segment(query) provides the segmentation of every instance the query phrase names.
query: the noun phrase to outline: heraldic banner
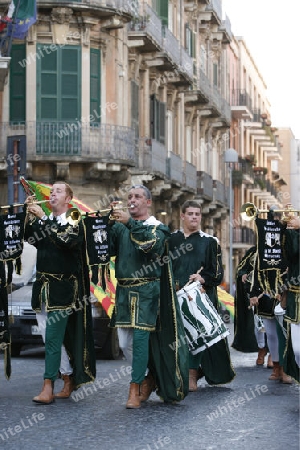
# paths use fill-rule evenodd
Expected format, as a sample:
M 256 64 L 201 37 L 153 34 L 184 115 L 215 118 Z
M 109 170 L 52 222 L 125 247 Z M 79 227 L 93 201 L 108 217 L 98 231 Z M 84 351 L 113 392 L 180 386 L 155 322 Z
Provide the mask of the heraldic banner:
M 0 350 L 4 350 L 4 354 L 5 366 L 4 364 L 6 378 L 9 379 L 11 374 L 11 365 L 10 338 L 8 314 L 8 296 L 7 287 L 12 282 L 13 264 L 15 261 L 17 273 L 20 273 L 21 264 L 20 263 L 21 259 L 20 259 L 23 249 L 24 227 L 26 214 L 25 211 L 20 213 L 11 213 L 0 216 Z M 8 270 L 6 271 L 6 265 Z
M 263 291 L 271 293 L 273 297 L 280 292 L 280 288 L 283 283 L 281 277 L 285 266 L 283 258 L 282 247 L 283 235 L 285 227 L 279 220 L 269 219 L 264 219 L 256 218 L 257 236 L 257 256 L 256 267 L 258 280 L 260 287 Z
M 109 264 L 110 260 L 109 255 L 109 228 L 108 226 L 109 216 L 89 216 L 88 213 L 84 219 L 84 224 L 86 229 L 87 243 L 87 250 L 89 261 L 89 265 L 91 269 L 92 275 L 91 281 L 96 285 L 100 279 L 104 290 L 105 290 L 105 269 L 109 270 Z

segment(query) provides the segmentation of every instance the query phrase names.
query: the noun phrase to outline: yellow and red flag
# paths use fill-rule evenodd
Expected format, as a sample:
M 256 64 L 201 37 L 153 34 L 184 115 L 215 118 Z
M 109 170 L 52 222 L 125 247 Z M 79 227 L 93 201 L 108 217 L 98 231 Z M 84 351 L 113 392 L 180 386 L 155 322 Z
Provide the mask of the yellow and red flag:
M 223 289 L 218 286 L 217 289 L 217 293 L 219 302 L 228 310 L 232 319 L 234 318 L 234 297 L 228 293 Z

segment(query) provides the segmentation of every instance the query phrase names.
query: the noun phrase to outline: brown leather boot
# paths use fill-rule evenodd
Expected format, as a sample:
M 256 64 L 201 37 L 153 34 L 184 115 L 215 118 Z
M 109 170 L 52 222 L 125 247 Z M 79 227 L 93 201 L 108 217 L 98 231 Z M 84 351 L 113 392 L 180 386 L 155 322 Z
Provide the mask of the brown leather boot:
M 277 362 L 273 361 L 273 371 L 269 378 L 269 380 L 279 380 L 281 379 L 280 374 L 280 369 L 279 362 Z
M 197 391 L 197 369 L 189 369 L 189 392 L 193 392 Z
M 267 363 L 267 368 L 272 369 L 273 367 L 273 362 L 271 357 L 271 353 L 270 355 L 269 353 Z
M 258 354 L 256 362 L 256 365 L 262 365 L 264 364 L 264 360 L 267 353 L 267 351 L 265 347 L 263 348 L 259 348 Z
M 150 371 L 143 381 L 140 386 L 140 401 L 142 402 L 147 401 L 151 394 L 155 389 L 155 381 Z
M 69 398 L 75 387 L 73 377 L 68 375 L 62 375 L 62 379 L 64 380 L 64 385 L 62 389 L 59 393 L 55 394 L 54 397 L 60 399 L 65 399 Z
M 37 403 L 45 404 L 49 404 L 53 402 L 54 401 L 54 397 L 53 392 L 54 383 L 53 381 L 49 379 L 45 379 L 43 387 L 41 393 L 33 398 L 33 401 Z
M 280 380 L 283 384 L 292 384 L 293 382 L 293 381 L 291 377 L 285 373 L 284 374 L 283 367 L 281 366 L 279 366 L 279 370 Z
M 140 385 L 136 383 L 130 383 L 130 387 L 128 399 L 126 406 L 127 409 L 133 409 L 140 408 L 141 406 L 140 387 Z

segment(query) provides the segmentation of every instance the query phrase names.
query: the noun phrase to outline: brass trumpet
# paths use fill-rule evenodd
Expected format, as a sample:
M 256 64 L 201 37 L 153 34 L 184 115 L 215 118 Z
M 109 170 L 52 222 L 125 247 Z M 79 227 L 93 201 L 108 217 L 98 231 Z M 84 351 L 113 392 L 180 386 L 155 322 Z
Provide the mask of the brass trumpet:
M 14 204 L 2 206 L 1 205 L 0 209 L 8 209 L 12 207 L 18 207 L 23 206 L 27 203 L 16 203 Z M 42 200 L 40 201 L 34 201 L 28 204 L 41 204 L 49 202 L 51 200 Z
M 71 226 L 76 226 L 82 218 L 83 216 L 88 215 L 106 213 L 104 212 L 109 212 L 113 213 L 114 210 L 123 210 L 132 208 L 132 205 L 131 207 L 127 207 L 116 205 L 112 208 L 106 209 L 88 212 L 81 213 L 81 212 L 78 208 L 74 207 L 68 209 L 66 213 L 66 219 Z M 110 214 L 109 217 L 110 220 L 114 220 L 114 218 L 112 214 Z
M 243 204 L 240 211 L 240 214 L 243 220 L 248 221 L 254 220 L 259 214 L 264 213 L 268 213 L 271 211 L 275 213 L 284 213 L 282 214 L 288 213 L 286 214 L 293 213 L 299 213 L 300 211 L 300 210 L 293 209 L 293 207 L 292 206 L 285 209 L 281 209 L 260 210 L 252 203 L 248 202 L 248 203 Z M 289 216 L 283 215 L 285 216 L 281 219 L 287 222 L 291 219 Z

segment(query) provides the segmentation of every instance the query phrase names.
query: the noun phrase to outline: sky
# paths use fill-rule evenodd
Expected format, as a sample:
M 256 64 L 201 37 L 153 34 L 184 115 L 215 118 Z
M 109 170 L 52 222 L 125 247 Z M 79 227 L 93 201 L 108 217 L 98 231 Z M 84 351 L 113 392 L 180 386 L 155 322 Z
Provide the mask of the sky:
M 298 69 L 299 59 L 299 43 L 300 0 L 285 0 L 281 2 L 274 0 L 222 0 L 223 18 L 225 12 L 230 20 L 232 32 L 236 36 L 242 36 L 267 86 L 267 97 L 271 105 L 271 114 L 272 126 L 291 129 L 296 139 L 300 139 L 300 119 L 299 115 L 300 105 L 300 78 Z

